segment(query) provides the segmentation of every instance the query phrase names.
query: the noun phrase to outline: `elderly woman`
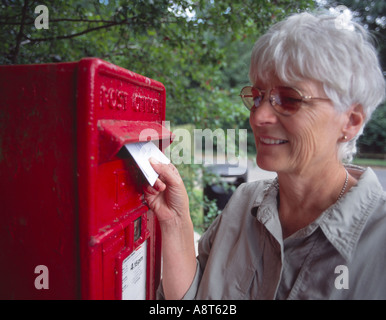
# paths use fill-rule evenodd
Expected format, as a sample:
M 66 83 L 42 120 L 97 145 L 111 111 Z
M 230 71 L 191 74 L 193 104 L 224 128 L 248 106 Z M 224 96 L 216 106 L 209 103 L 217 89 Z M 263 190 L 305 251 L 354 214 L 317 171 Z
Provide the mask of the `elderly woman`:
M 353 22 L 350 27 L 342 28 L 331 15 L 296 14 L 275 25 L 257 41 L 253 49 L 250 70 L 251 85 L 242 89 L 240 96 L 250 113 L 250 124 L 253 131 L 257 150 L 256 162 L 260 168 L 277 172 L 277 179 L 243 184 L 236 191 L 226 207 L 199 241 L 199 257 L 195 256 L 192 224 L 189 214 L 188 198 L 181 179 L 175 167 L 151 161 L 153 166 L 160 176 L 153 188 L 149 186 L 145 191 L 146 200 L 159 219 L 163 240 L 163 275 L 161 293 L 169 299 L 386 299 L 386 195 L 372 170 L 343 164 L 350 161 L 355 150 L 355 143 L 371 113 L 383 100 L 385 93 L 385 82 L 375 51 L 364 28 Z

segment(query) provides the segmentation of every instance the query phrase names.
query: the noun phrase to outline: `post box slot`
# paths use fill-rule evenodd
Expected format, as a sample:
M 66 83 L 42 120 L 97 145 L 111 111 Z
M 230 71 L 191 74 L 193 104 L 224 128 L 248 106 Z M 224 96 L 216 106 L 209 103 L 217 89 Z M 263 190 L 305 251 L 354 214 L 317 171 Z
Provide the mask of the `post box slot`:
M 108 120 L 104 119 L 102 120 L 98 120 L 99 142 L 99 164 L 110 160 L 118 154 L 118 153 L 125 144 L 130 143 L 148 141 L 160 141 L 162 145 L 159 147 L 162 149 L 167 147 L 172 142 L 173 136 L 171 132 L 164 126 L 157 122 L 137 121 L 115 120 Z

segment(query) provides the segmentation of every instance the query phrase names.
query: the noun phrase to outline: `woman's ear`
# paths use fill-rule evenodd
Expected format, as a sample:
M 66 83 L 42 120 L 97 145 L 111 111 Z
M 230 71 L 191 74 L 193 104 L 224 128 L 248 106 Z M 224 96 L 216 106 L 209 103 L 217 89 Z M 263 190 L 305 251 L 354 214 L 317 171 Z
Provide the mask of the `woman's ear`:
M 347 121 L 343 128 L 343 134 L 346 138 L 345 140 L 349 141 L 350 140 L 355 137 L 362 127 L 365 121 L 365 113 L 364 113 L 362 105 L 358 104 L 354 105 L 353 104 L 347 112 Z

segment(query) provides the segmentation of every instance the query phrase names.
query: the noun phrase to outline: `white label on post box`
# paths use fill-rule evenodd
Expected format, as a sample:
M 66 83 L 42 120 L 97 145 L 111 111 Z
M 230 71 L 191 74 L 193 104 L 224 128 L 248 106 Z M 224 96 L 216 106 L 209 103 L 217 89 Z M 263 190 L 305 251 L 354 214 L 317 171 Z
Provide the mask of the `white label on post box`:
M 134 250 L 135 251 L 122 261 L 122 300 L 146 300 L 146 272 L 147 250 L 147 241 L 146 241 Z
M 158 175 L 152 167 L 148 159 L 152 157 L 160 162 L 166 164 L 170 163 L 170 161 L 153 142 L 149 142 L 142 142 L 127 144 L 125 146 L 132 156 L 145 176 L 151 186 L 153 186 L 158 177 Z

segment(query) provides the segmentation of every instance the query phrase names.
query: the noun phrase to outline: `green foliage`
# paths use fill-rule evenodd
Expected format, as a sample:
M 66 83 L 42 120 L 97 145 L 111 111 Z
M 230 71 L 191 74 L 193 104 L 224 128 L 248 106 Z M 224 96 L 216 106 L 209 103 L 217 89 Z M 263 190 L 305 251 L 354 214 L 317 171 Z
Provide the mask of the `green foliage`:
M 204 208 L 206 212 L 203 219 L 203 223 L 201 229 L 203 231 L 207 230 L 216 218 L 221 212 L 218 208 L 216 202 L 216 200 L 210 200 L 206 197 L 204 197 Z
M 222 119 L 227 122 L 233 118 L 233 126 L 239 122 L 241 113 L 234 110 L 242 105 L 230 97 L 236 95 L 235 87 L 248 82 L 247 73 L 250 49 L 257 38 L 268 26 L 292 12 L 309 7 L 313 2 L 288 0 L 272 1 L 260 1 L 250 0 L 240 1 L 224 0 L 220 1 L 188 0 L 144 0 L 130 1 L 126 0 L 102 1 L 93 0 L 51 1 L 47 6 L 49 10 L 49 30 L 34 28 L 34 20 L 37 16 L 33 9 L 42 2 L 40 0 L 18 1 L 2 1 L 0 20 L 2 27 L 0 39 L 1 64 L 18 63 L 35 63 L 79 60 L 83 57 L 96 56 L 136 72 L 158 80 L 164 83 L 168 91 L 168 118 L 175 124 L 195 122 L 204 125 L 223 126 Z M 185 13 L 186 8 L 191 15 Z
M 360 137 L 359 141 L 359 152 L 364 153 L 375 153 L 386 154 L 386 146 L 385 142 L 386 140 L 386 104 L 383 104 L 375 110 L 371 120 L 367 125 L 364 130 L 364 134 Z

